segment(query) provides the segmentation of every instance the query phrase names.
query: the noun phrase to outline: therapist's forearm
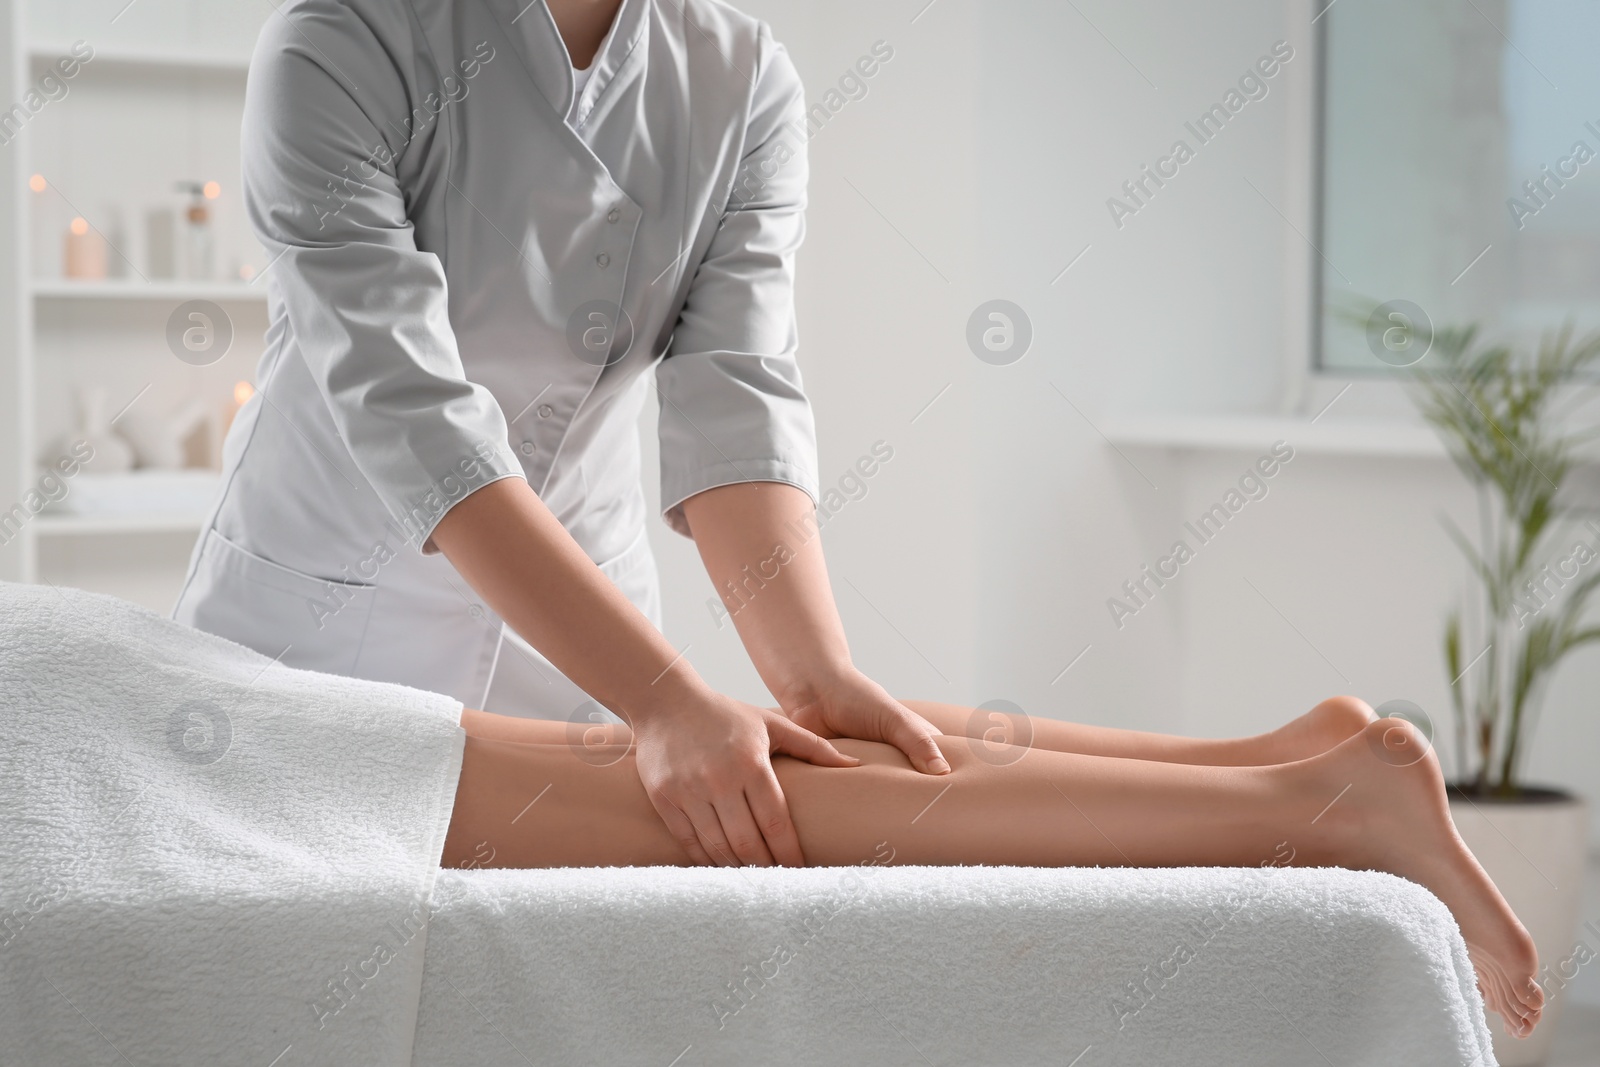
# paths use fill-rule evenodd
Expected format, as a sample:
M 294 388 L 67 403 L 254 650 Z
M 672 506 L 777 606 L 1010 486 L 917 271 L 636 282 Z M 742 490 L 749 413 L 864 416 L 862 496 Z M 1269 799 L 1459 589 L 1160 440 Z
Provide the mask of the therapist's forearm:
M 431 539 L 466 580 L 509 625 L 577 685 L 608 708 L 634 722 L 673 698 L 694 697 L 710 690 L 657 629 L 598 568 L 522 478 L 505 478 L 482 487 L 455 505 L 436 526 Z
M 781 482 L 753 482 L 723 486 L 702 492 L 683 502 L 683 512 L 706 568 L 754 664 L 771 693 L 787 708 L 804 702 L 812 690 L 851 668 L 850 652 L 831 589 L 811 499 L 804 491 Z

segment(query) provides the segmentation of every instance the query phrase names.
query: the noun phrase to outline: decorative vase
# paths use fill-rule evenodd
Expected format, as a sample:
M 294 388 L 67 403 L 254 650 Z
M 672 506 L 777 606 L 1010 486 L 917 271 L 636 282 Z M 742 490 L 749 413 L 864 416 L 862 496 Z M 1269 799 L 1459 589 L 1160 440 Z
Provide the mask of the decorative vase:
M 186 442 L 208 421 L 207 411 L 199 401 L 191 399 L 171 414 L 157 414 L 151 411 L 129 410 L 120 421 L 121 434 L 132 447 L 137 465 L 143 469 L 176 470 L 187 466 Z
M 1541 963 L 1537 979 L 1547 995 L 1543 1020 L 1530 1037 L 1519 1040 L 1504 1033 L 1497 1019 L 1490 1020 L 1495 1055 L 1502 1067 L 1535 1067 L 1546 1062 L 1565 999 L 1568 976 L 1563 977 L 1561 965 L 1575 955 L 1588 839 L 1588 810 L 1585 800 L 1557 790 L 1525 788 L 1517 799 L 1469 797 L 1452 787 L 1449 804 L 1458 832 L 1534 939 Z
M 76 437 L 89 443 L 93 451 L 96 472 L 105 474 L 125 472 L 133 467 L 134 458 L 131 446 L 112 428 L 106 389 L 86 389 L 79 393 L 81 422 Z

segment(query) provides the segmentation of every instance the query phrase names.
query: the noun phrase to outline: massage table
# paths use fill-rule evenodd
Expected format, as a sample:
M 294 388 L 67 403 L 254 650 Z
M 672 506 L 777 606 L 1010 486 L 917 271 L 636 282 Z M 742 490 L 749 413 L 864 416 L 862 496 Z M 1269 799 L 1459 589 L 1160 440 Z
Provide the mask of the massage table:
M 993 1064 L 1462 1067 L 1494 1064 L 1481 1001 L 1457 925 L 1427 890 L 1387 874 L 1293 867 L 1150 869 L 895 866 L 891 841 L 857 866 L 834 868 L 438 869 L 460 758 L 459 705 L 430 693 L 297 671 L 114 599 L 68 590 L 0 586 L 0 1064 L 499 1065 Z

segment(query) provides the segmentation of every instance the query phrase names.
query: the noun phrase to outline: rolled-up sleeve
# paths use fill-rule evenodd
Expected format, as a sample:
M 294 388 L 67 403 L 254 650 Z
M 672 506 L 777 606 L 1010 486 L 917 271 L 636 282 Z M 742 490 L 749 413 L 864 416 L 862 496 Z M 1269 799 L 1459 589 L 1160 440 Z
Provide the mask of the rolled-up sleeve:
M 523 473 L 508 446 L 505 417 L 489 390 L 466 379 L 448 316 L 446 278 L 438 256 L 418 249 L 396 165 L 408 148 L 412 95 L 390 56 L 394 47 L 349 7 L 330 2 L 299 5 L 266 23 L 251 64 L 242 129 L 243 197 L 256 234 L 273 262 L 269 279 L 281 302 L 289 342 L 306 362 L 347 451 L 395 520 L 426 551 L 433 529 L 453 504 L 489 482 Z
M 798 344 L 794 299 L 795 259 L 803 238 L 807 172 L 803 89 L 790 58 L 762 27 L 761 56 L 741 160 L 719 228 L 698 265 L 668 353 L 657 368 L 662 505 L 666 522 L 679 533 L 690 534 L 680 506 L 686 498 L 719 485 L 773 480 L 794 485 L 818 499 L 814 418 L 795 358 Z

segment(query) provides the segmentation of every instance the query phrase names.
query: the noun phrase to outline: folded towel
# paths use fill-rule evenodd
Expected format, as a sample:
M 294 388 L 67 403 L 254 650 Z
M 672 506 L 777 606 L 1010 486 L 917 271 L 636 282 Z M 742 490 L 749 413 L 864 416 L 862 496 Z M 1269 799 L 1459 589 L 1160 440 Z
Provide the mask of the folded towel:
M 406 1064 L 410 1061 L 430 898 L 461 765 L 460 704 L 438 695 L 292 670 L 231 643 L 192 631 L 125 602 L 72 590 L 0 583 L 0 1064 Z

